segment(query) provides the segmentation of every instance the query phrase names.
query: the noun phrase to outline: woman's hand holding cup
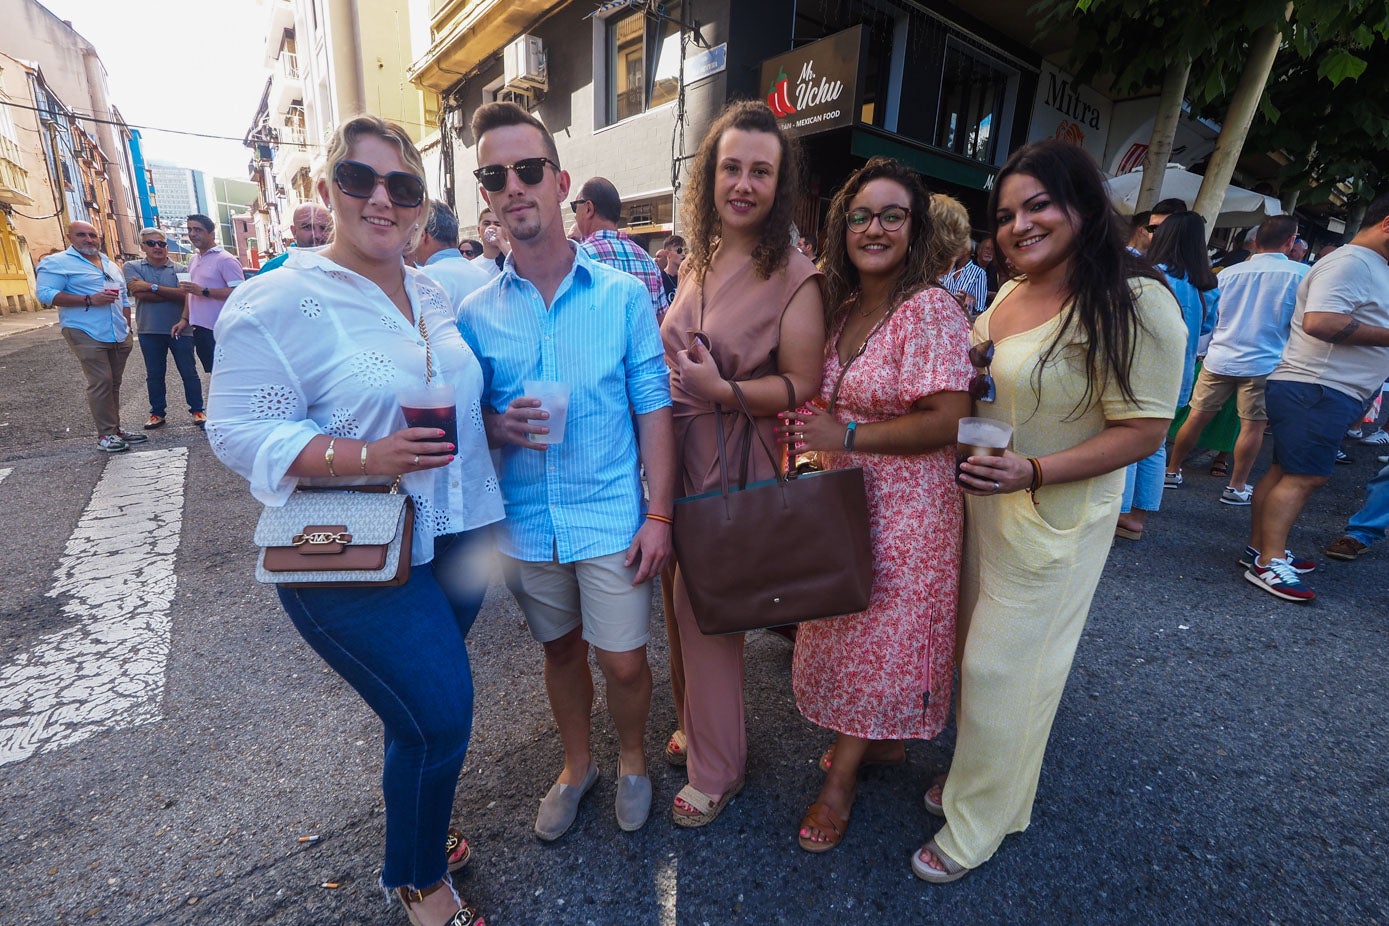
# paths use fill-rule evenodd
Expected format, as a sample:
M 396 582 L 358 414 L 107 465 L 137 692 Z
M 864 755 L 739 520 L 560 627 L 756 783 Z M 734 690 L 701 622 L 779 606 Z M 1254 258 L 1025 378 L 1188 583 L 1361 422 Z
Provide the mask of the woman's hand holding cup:
M 367 445 L 367 472 L 371 475 L 396 475 L 442 467 L 453 461 L 456 449 L 454 444 L 444 439 L 444 432 L 438 427 L 405 427 Z M 339 475 L 359 474 L 355 460 L 349 461 L 339 452 L 337 468 Z

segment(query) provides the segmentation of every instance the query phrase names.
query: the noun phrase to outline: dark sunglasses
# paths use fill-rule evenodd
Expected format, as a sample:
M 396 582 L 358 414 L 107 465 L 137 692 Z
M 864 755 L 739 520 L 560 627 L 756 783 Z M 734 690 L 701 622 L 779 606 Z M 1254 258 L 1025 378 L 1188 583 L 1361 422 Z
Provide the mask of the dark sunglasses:
M 674 252 L 681 255 L 685 254 L 685 248 L 682 246 L 678 246 L 672 249 Z
M 154 248 L 156 247 L 161 248 L 167 248 L 167 241 L 143 240 L 142 243 L 146 246 Z
M 547 157 L 535 157 L 521 160 L 509 165 L 489 165 L 477 168 L 473 174 L 486 191 L 495 193 L 505 190 L 507 170 L 513 170 L 524 185 L 533 186 L 541 182 L 547 164 L 559 170 L 559 165 Z
M 969 383 L 969 393 L 972 399 L 982 403 L 993 403 L 996 398 L 996 385 L 990 371 L 991 363 L 994 356 L 994 341 L 988 340 L 969 349 L 968 356 L 970 364 L 977 371 Z
M 580 205 L 586 203 L 590 203 L 592 200 L 582 199 L 575 199 L 569 203 L 572 212 L 576 214 Z
M 394 205 L 405 208 L 413 208 L 421 205 L 425 194 L 425 184 L 422 178 L 412 173 L 401 171 L 390 171 L 382 176 L 369 166 L 359 162 L 346 160 L 338 163 L 334 170 L 334 182 L 344 194 L 354 198 L 364 199 L 369 198 L 378 182 L 384 183 L 388 197 Z
M 1145 230 L 1150 234 L 1154 234 L 1161 227 L 1157 224 L 1150 224 L 1145 226 Z

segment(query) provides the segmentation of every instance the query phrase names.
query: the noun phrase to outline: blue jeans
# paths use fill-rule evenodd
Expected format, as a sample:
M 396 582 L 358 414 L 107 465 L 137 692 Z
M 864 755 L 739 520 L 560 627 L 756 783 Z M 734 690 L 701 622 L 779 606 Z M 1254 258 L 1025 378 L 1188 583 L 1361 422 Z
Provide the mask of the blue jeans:
M 213 329 L 196 326 L 190 326 L 193 342 L 197 357 L 201 363 L 205 371 L 210 374 L 213 369 L 215 342 Z
M 1164 445 L 1150 456 L 1127 466 L 1126 479 L 1121 511 L 1127 513 L 1136 508 L 1146 511 L 1159 511 L 1163 493 L 1166 468 L 1166 450 Z
M 380 588 L 278 588 L 281 603 L 306 642 L 360 695 L 384 723 L 383 791 L 386 810 L 386 848 L 381 880 L 386 889 L 405 886 L 421 889 L 441 881 L 447 869 L 445 845 L 455 791 L 470 736 L 474 691 L 465 641 L 486 593 L 485 571 L 469 569 L 469 561 L 489 554 L 487 529 L 436 538 L 434 562 L 413 567 L 406 585 Z M 447 581 L 447 577 L 481 575 L 483 581 Z
M 1389 464 L 1386 464 L 1367 485 L 1367 496 L 1363 507 L 1349 518 L 1346 534 L 1367 545 L 1384 540 L 1389 526 Z
M 203 412 L 202 384 L 196 369 L 193 339 L 188 337 L 174 337 L 164 334 L 139 333 L 138 337 L 147 373 L 146 381 L 151 415 L 166 416 L 166 389 L 167 357 L 171 353 L 183 384 L 185 397 L 190 413 Z

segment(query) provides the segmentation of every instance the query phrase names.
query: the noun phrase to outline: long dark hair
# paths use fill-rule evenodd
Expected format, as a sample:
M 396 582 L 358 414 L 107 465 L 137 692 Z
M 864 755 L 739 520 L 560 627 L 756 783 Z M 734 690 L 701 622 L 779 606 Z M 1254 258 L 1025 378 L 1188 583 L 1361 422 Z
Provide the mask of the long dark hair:
M 997 241 L 999 192 L 1008 176 L 1016 174 L 1032 177 L 1046 190 L 1056 205 L 1074 216 L 1074 240 L 1066 282 L 1072 306 L 1063 313 L 1060 329 L 1037 365 L 1039 383 L 1041 368 L 1074 339 L 1072 328 L 1078 328 L 1090 376 L 1075 411 L 1083 410 L 1113 376 L 1126 400 L 1137 400 L 1130 381 L 1134 349 L 1140 320 L 1130 277 L 1148 277 L 1166 286 L 1166 281 L 1150 263 L 1127 250 L 1128 226 L 1109 200 L 1102 175 L 1089 154 L 1074 144 L 1053 139 L 1028 145 L 1013 154 L 997 175 L 989 207 L 991 231 Z
M 1200 292 L 1209 291 L 1217 286 L 1216 276 L 1212 270 L 1206 247 L 1205 219 L 1194 211 L 1183 211 L 1168 215 L 1154 234 L 1147 256 L 1152 264 L 1162 266 L 1170 276 L 1187 280 Z
M 888 157 L 875 156 L 852 174 L 836 192 L 829 206 L 825 239 L 820 266 L 825 275 L 824 291 L 826 327 L 829 332 L 847 312 L 850 300 L 860 287 L 859 272 L 848 257 L 847 238 L 847 215 L 851 202 L 866 185 L 875 179 L 886 179 L 898 183 L 906 190 L 910 199 L 910 229 L 906 258 L 893 289 L 888 305 L 897 306 L 911 294 L 936 282 L 930 273 L 930 254 L 928 246 L 933 233 L 929 213 L 930 195 L 918 172 L 899 161 Z
M 743 100 L 728 104 L 707 132 L 694 159 L 683 209 L 683 223 L 688 244 L 688 262 L 700 280 L 708 267 L 716 242 L 721 234 L 721 223 L 714 200 L 715 173 L 718 159 L 718 146 L 723 134 L 730 129 L 763 132 L 774 135 L 779 141 L 781 153 L 775 198 L 751 257 L 758 274 L 765 279 L 785 264 L 793 245 L 791 234 L 796 198 L 802 186 L 799 149 L 781 129 L 772 110 L 764 102 Z

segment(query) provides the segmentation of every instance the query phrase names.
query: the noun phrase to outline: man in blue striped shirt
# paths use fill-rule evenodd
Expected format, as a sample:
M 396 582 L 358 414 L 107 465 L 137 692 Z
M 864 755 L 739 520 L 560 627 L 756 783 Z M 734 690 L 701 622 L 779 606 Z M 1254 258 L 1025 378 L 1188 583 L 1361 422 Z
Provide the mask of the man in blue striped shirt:
M 564 752 L 564 770 L 541 804 L 534 831 L 542 840 L 557 840 L 575 820 L 580 800 L 599 775 L 588 744 L 593 688 L 587 657 L 589 645 L 595 647 L 620 745 L 616 813 L 621 829 L 638 830 L 647 819 L 652 795 L 642 745 L 652 692 L 646 648 L 649 639 L 651 580 L 674 561 L 671 534 L 675 463 L 669 380 L 649 293 L 635 278 L 584 256 L 566 237 L 562 211 L 571 180 L 560 167 L 553 138 L 538 120 L 513 103 L 491 103 L 476 110 L 473 119 L 484 196 L 505 229 L 513 249 L 498 277 L 461 303 L 458 326 L 484 367 L 484 421 L 492 444 L 502 447 L 501 479 L 507 514 L 500 540 L 508 582 L 536 639 L 544 645 L 546 685 Z M 525 388 L 528 381 L 565 382 L 570 390 L 567 420 L 560 442 L 549 444 L 548 416 Z M 645 468 L 650 497 L 644 511 L 639 463 Z

